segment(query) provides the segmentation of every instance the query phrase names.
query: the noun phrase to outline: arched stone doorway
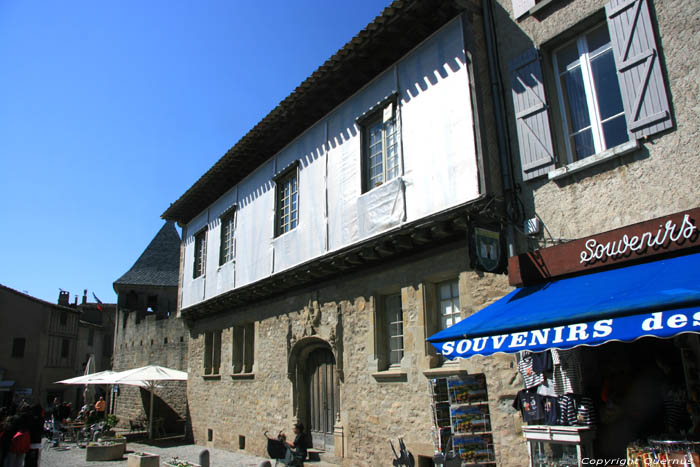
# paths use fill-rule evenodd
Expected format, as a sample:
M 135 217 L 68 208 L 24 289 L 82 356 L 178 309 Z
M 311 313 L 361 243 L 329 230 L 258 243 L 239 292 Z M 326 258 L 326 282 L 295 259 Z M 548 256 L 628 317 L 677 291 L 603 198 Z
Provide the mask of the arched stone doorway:
M 314 448 L 333 452 L 334 444 L 333 432 L 335 423 L 339 410 L 339 396 L 338 375 L 336 369 L 336 359 L 331 347 L 326 341 L 316 337 L 307 337 L 296 343 L 290 354 L 289 369 L 294 388 L 295 416 L 304 423 L 312 437 Z

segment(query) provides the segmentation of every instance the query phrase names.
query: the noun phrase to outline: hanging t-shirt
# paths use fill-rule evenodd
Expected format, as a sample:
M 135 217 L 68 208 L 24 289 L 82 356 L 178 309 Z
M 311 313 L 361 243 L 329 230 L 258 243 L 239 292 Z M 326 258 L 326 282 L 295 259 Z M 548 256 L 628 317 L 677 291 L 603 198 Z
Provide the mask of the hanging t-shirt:
M 533 360 L 532 353 L 528 352 L 520 352 L 518 355 L 518 369 L 523 379 L 525 388 L 532 388 L 544 382 L 544 376 L 540 373 L 536 372 L 533 367 L 534 362 Z
M 567 426 L 595 426 L 597 423 L 596 409 L 592 398 L 585 396 L 569 394 L 558 398 L 560 411 L 559 418 L 559 424 Z
M 544 405 L 543 397 L 536 393 L 536 391 L 529 391 L 525 389 L 518 392 L 513 402 L 513 407 L 516 409 L 521 411 L 524 421 L 529 423 L 540 422 L 544 419 L 545 416 L 543 404 Z
M 576 403 L 576 425 L 593 426 L 597 425 L 597 420 L 595 407 L 592 398 L 585 396 L 575 397 Z
M 537 386 L 537 393 L 543 396 L 557 397 L 557 394 L 554 388 L 554 383 L 553 379 L 549 377 L 545 377 L 545 379 L 543 383 Z
M 564 350 L 552 349 L 551 352 L 553 364 L 553 375 L 555 391 L 558 395 L 571 394 L 579 394 L 583 392 L 582 389 L 581 364 L 579 358 L 577 349 Z
M 544 417 L 543 424 L 548 425 L 557 425 L 559 421 L 559 402 L 556 397 L 546 396 L 542 396 L 543 403 L 543 407 Z
M 558 424 L 564 426 L 570 426 L 576 424 L 577 416 L 576 408 L 574 398 L 568 395 L 558 397 L 559 403 L 559 420 Z
M 533 362 L 533 370 L 538 373 L 552 372 L 553 368 L 553 364 L 551 354 L 549 350 L 546 351 L 534 353 L 531 354 Z

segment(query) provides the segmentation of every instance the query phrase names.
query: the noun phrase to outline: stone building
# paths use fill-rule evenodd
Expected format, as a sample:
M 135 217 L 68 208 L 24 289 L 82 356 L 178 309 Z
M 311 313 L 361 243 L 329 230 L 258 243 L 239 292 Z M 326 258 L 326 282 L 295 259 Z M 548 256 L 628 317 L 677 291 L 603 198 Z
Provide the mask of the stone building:
M 455 362 L 442 359 L 424 339 L 493 303 L 519 285 L 502 275 L 498 259 L 699 206 L 696 191 L 700 171 L 694 169 L 698 134 L 696 33 L 697 2 L 570 0 L 395 2 L 325 63 L 230 150 L 162 215 L 183 227 L 178 311 L 190 330 L 188 394 L 194 439 L 200 444 L 264 454 L 263 431 L 290 430 L 295 419 L 305 422 L 328 461 L 354 466 L 389 465 L 392 457 L 388 442 L 402 436 L 420 466 L 432 465 L 434 432 L 429 381 L 439 377 L 470 374 L 485 378 L 495 464 L 522 467 L 528 454 L 519 413 L 510 404 L 523 385 L 513 355 L 476 356 Z
M 498 58 L 496 80 L 504 92 L 501 106 L 493 110 L 504 115 L 501 139 L 511 172 L 504 174 L 504 193 L 509 206 L 509 223 L 515 231 L 509 265 L 510 285 L 524 287 L 489 310 L 500 310 L 513 327 L 497 326 L 478 335 L 483 339 L 549 329 L 583 330 L 580 334 L 566 339 L 593 338 L 580 323 L 601 320 L 606 338 L 614 338 L 622 318 L 661 318 L 649 313 L 683 308 L 671 299 L 692 304 L 696 287 L 672 286 L 651 299 L 657 283 L 679 281 L 689 274 L 697 279 L 697 267 L 685 271 L 671 265 L 697 262 L 698 185 L 700 181 L 698 166 L 699 122 L 697 113 L 699 60 L 697 22 L 700 5 L 695 1 L 629 0 L 586 0 L 564 1 L 500 0 L 485 3 L 486 38 Z M 678 330 L 666 336 L 674 339 L 640 338 L 663 326 L 645 324 L 621 344 L 602 341 L 576 350 L 582 371 L 580 383 L 592 400 L 598 420 L 593 425 L 592 455 L 598 459 L 624 461 L 628 443 L 681 430 L 682 423 L 668 425 L 658 416 L 662 390 L 649 381 L 678 384 L 674 397 L 697 424 L 696 389 L 699 323 L 680 316 L 670 323 Z M 516 362 L 512 356 L 471 357 L 464 364 L 476 373 L 486 367 Z M 526 302 L 543 318 L 537 327 L 527 327 L 521 319 Z M 467 348 L 472 330 L 469 318 L 460 324 L 462 350 Z M 575 314 L 584 297 L 593 302 L 585 319 Z M 648 379 L 644 386 L 634 386 L 641 375 L 654 373 L 665 376 Z M 642 279 L 643 272 L 666 266 L 665 273 Z M 562 302 L 554 303 L 548 291 L 564 289 Z M 521 316 L 508 315 L 508 305 L 518 302 Z M 524 465 L 513 458 L 503 458 L 499 465 Z M 626 309 L 624 291 L 638 302 Z M 643 405 L 630 398 L 644 389 Z M 573 343 L 548 344 L 544 347 L 573 347 Z M 607 392 L 615 380 L 614 397 Z M 496 454 L 507 452 L 496 443 Z M 513 444 L 513 453 L 522 448 Z
M 505 459 L 522 458 L 524 443 L 513 430 L 513 409 L 503 408 L 502 397 L 517 391 L 511 357 L 484 365 L 446 362 L 424 341 L 428 336 L 501 297 L 509 290 L 501 265 L 505 255 L 498 235 L 504 218 L 499 161 L 480 2 L 395 2 L 299 86 L 162 215 L 183 227 L 179 313 L 190 329 L 188 398 L 196 443 L 265 454 L 264 431 L 290 430 L 296 419 L 306 424 L 323 459 L 347 466 L 389 465 L 393 457 L 388 441 L 402 437 L 420 466 L 431 465 L 434 451 L 429 380 L 440 376 L 459 375 L 475 368 L 487 378 L 498 453 Z M 475 248 L 477 232 L 489 240 Z
M 76 368 L 80 363 L 77 353 L 81 313 L 76 306 L 69 306 L 69 293 L 61 291 L 58 304 L 47 302 L 4 286 L 0 286 L 0 374 L 0 405 L 7 405 L 13 402 L 38 402 L 46 406 L 57 396 L 63 401 L 75 404 L 82 402 L 80 391 L 72 387 L 54 383 L 57 381 L 77 376 Z
M 166 222 L 131 268 L 113 283 L 114 289 L 118 296 L 113 365 L 113 371 L 122 371 L 149 365 L 158 365 L 185 371 L 188 364 L 187 346 L 189 341 L 188 334 L 181 319 L 177 318 L 177 294 L 180 247 L 180 237 L 173 222 Z M 154 416 L 163 419 L 164 429 L 169 433 L 183 432 L 187 414 L 187 405 L 184 382 L 164 382 L 158 387 L 154 403 Z M 149 414 L 150 395 L 147 390 L 132 386 L 120 385 L 114 401 L 114 411 L 123 426 L 128 426 L 128 421 L 144 418 Z

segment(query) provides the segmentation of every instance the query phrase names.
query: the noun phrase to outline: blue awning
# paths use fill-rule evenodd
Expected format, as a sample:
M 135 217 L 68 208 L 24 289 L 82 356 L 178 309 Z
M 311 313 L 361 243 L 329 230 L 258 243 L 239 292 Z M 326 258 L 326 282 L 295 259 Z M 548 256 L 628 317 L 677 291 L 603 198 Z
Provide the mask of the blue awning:
M 646 336 L 669 337 L 686 332 L 700 332 L 700 253 L 688 255 L 529 286 L 517 289 L 493 304 L 452 326 L 427 338 L 441 354 L 449 358 L 488 355 L 499 352 L 512 353 L 523 350 L 540 351 L 549 348 L 567 349 L 582 345 L 599 345 L 612 340 L 629 341 Z

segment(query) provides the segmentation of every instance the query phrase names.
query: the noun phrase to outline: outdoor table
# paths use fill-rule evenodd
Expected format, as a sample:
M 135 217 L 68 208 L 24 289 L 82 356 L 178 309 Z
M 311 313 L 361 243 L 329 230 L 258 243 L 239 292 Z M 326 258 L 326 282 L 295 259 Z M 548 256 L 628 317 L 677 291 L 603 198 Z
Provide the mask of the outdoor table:
M 67 422 L 62 425 L 70 434 L 72 438 L 76 445 L 80 444 L 79 443 L 79 436 L 81 431 L 86 425 L 85 423 L 81 423 Z

